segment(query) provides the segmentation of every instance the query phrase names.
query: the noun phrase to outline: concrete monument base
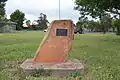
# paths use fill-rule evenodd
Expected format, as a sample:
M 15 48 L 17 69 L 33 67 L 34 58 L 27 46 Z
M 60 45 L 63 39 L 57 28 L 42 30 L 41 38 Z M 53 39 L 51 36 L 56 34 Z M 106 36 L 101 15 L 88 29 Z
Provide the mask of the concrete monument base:
M 22 68 L 26 75 L 30 75 L 34 73 L 35 73 L 35 71 L 39 72 L 41 75 L 43 71 L 44 73 L 43 72 L 44 75 L 55 76 L 69 76 L 76 71 L 81 73 L 82 72 L 84 71 L 84 67 L 82 63 L 79 62 L 81 61 L 74 59 L 76 60 L 67 60 L 66 62 L 58 63 L 36 63 L 32 61 L 34 60 L 30 59 L 27 60 L 21 64 L 21 68 Z M 47 74 L 44 74 L 46 73 L 47 71 Z

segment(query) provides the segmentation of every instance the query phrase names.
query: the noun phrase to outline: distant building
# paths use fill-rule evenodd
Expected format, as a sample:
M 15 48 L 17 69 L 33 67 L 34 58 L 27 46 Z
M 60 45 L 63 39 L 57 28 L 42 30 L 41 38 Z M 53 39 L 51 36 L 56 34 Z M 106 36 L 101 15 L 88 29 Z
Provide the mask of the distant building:
M 16 31 L 16 25 L 17 23 L 9 21 L 9 22 L 0 21 L 0 33 L 8 32 L 12 32 Z

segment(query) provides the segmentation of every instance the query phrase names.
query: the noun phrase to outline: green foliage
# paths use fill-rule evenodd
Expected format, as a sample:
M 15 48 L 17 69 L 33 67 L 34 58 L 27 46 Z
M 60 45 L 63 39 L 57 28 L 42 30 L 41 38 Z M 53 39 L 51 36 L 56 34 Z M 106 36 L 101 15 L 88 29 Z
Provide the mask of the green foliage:
M 75 0 L 76 7 L 74 8 L 79 11 L 81 16 L 79 17 L 82 18 L 86 18 L 87 15 L 88 17 L 88 15 L 93 17 L 94 18 L 99 18 L 100 26 L 98 26 L 98 28 L 93 25 L 95 25 L 94 23 L 96 22 L 91 21 L 93 22 L 89 22 L 88 26 L 91 30 L 92 32 L 95 28 L 99 31 L 101 31 L 105 33 L 110 29 L 111 29 L 112 27 L 114 32 L 114 28 L 112 26 L 112 19 L 110 15 L 111 13 L 115 15 L 114 17 L 116 18 L 119 14 L 120 17 L 120 10 L 119 12 L 120 8 L 120 1 L 118 0 Z M 109 15 L 108 13 L 109 11 Z
M 113 13 L 113 14 L 120 15 L 119 9 L 120 11 L 120 4 L 119 6 L 120 2 L 119 0 L 75 0 L 76 7 L 74 8 L 79 11 L 80 11 L 80 13 L 84 18 L 85 15 L 89 15 L 93 17 L 94 18 L 99 16 L 100 19 L 101 17 L 101 16 L 105 15 L 107 11 L 108 12 Z
M 113 24 L 115 27 L 120 27 L 120 19 L 118 19 L 114 21 Z
M 47 23 L 49 23 L 47 19 L 47 15 L 42 13 L 40 13 L 40 16 L 38 21 L 37 19 L 38 25 L 38 29 L 42 30 L 47 29 L 48 25 L 47 27 Z
M 95 21 L 92 20 L 88 22 L 88 28 L 92 29 L 90 30 L 93 31 L 93 29 L 94 29 L 96 25 L 95 26 Z
M 102 30 L 102 32 L 106 33 L 108 30 L 108 29 L 112 28 L 112 19 L 110 15 L 103 15 L 105 16 L 101 16 L 100 22 Z
M 75 31 L 77 32 L 78 30 L 79 33 L 83 33 L 83 25 L 86 24 L 82 21 L 78 21 L 76 24 Z
M 5 14 L 5 8 L 4 8 L 6 3 L 4 3 L 8 0 L 0 0 L 0 21 L 1 21 Z
M 101 16 L 100 20 L 99 21 L 89 20 L 85 19 L 84 21 L 84 18 L 79 18 L 79 20 L 76 25 L 77 29 L 83 28 L 87 28 L 89 31 L 94 32 L 102 32 L 106 33 L 107 32 L 113 27 L 112 24 L 112 19 L 110 15 L 108 14 L 106 15 Z
M 120 19 L 116 19 L 118 20 L 113 21 L 113 25 L 117 28 L 117 33 L 115 34 L 120 35 Z
M 31 72 L 31 76 L 35 77 L 46 76 L 51 76 L 51 70 L 40 69 L 36 69 L 32 74 Z
M 20 30 L 23 28 L 23 22 L 25 19 L 25 14 L 19 10 L 15 10 L 10 16 L 10 20 L 17 23 L 17 28 L 15 29 Z
M 27 19 L 26 24 L 29 28 L 31 24 L 31 22 L 32 21 L 28 20 Z
M 92 33 L 93 31 L 100 32 L 101 32 L 101 27 L 99 22 L 97 21 L 90 20 L 92 21 L 88 21 L 88 24 L 87 29 L 89 29 Z
M 75 71 L 71 73 L 71 77 L 75 77 L 73 78 L 79 77 L 79 80 L 82 80 L 83 76 L 83 75 L 82 71 Z
M 0 8 L 0 20 L 3 16 L 4 18 L 5 12 L 5 11 L 4 7 L 2 8 Z
M 79 32 L 81 35 L 83 32 L 83 28 L 86 28 L 87 27 L 88 19 L 86 18 L 79 18 L 79 20 L 76 24 L 76 25 L 75 29 L 76 27 L 75 31 Z
M 5 16 L 1 16 L 0 14 L 0 21 L 4 21 L 5 22 L 9 21 Z

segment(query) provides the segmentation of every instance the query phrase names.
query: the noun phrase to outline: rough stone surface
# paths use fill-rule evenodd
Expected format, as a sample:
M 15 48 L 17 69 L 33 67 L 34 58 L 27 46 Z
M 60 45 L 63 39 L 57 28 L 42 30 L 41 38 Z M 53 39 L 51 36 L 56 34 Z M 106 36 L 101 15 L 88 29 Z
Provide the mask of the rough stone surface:
M 47 31 L 45 36 L 36 52 L 36 54 L 33 60 L 35 61 L 33 62 L 49 62 L 47 63 L 56 62 L 65 62 L 63 61 L 67 60 L 68 56 L 68 54 L 70 51 L 72 47 L 72 41 L 74 33 L 73 26 L 73 22 L 70 20 L 57 20 L 53 21 L 48 29 L 48 31 Z
M 36 63 L 32 61 L 34 60 L 31 59 L 29 59 L 24 62 L 23 63 L 21 66 L 21 67 L 27 75 L 29 75 L 33 73 L 34 71 L 42 69 L 45 70 L 50 70 L 51 72 L 51 74 L 49 75 L 56 76 L 70 76 L 72 72 L 73 73 L 75 71 L 80 71 L 80 72 L 84 70 L 84 67 L 82 63 L 79 62 L 81 61 L 75 60 L 69 60 L 65 62 L 59 63 Z

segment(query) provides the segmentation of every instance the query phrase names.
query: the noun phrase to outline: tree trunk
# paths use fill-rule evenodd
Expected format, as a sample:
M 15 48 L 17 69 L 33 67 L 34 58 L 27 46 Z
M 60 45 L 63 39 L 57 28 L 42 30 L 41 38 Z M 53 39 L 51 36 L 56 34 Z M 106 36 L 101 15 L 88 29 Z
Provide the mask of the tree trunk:
M 115 34 L 120 35 L 120 27 L 117 27 L 117 33 Z
M 112 31 L 115 32 L 115 28 L 113 27 L 112 26 Z
M 120 26 L 118 26 L 117 29 L 117 33 L 115 34 L 120 35 Z M 119 20 L 120 18 L 120 13 L 119 15 Z
M 106 34 L 106 31 L 104 26 L 102 29 L 103 34 Z

